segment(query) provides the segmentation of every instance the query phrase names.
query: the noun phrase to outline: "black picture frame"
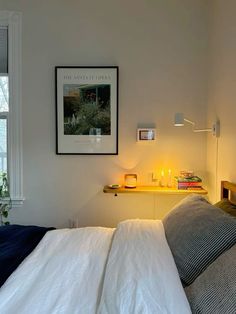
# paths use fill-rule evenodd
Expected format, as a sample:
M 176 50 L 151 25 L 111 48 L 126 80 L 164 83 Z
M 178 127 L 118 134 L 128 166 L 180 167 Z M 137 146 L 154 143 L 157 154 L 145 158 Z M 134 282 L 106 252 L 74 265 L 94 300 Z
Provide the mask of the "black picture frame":
M 118 155 L 118 104 L 119 70 L 118 66 L 55 66 L 55 87 L 56 109 L 56 155 Z

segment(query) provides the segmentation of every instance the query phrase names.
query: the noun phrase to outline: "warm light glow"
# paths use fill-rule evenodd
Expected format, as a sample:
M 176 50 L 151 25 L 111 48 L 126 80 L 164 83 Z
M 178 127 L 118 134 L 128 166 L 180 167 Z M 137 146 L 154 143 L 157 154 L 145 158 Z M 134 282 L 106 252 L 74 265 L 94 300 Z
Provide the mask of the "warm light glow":
M 133 150 L 132 152 L 127 152 L 123 155 L 121 156 L 117 156 L 117 158 L 115 159 L 113 159 L 114 164 L 116 164 L 119 168 L 125 172 L 129 172 L 132 173 L 138 166 L 143 160 L 143 156 L 139 156 L 138 154 L 133 154 Z
M 135 188 L 137 185 L 137 175 L 135 174 L 125 174 L 125 187 L 130 188 Z
M 179 123 L 175 123 L 174 126 L 179 127 L 184 126 L 184 124 Z

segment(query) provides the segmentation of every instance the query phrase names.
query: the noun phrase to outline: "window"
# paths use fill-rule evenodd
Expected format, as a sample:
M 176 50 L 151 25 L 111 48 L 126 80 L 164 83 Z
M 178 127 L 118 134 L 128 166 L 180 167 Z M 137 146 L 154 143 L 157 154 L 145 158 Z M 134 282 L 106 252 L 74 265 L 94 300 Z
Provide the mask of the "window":
M 21 14 L 17 12 L 4 11 L 0 11 L 0 171 L 7 172 L 10 185 L 10 191 L 14 206 L 22 203 L 23 199 L 22 172 L 22 135 L 21 124 Z
M 0 30 L 0 172 L 7 172 L 7 123 L 9 108 L 9 91 L 8 68 L 8 28 L 1 25 Z

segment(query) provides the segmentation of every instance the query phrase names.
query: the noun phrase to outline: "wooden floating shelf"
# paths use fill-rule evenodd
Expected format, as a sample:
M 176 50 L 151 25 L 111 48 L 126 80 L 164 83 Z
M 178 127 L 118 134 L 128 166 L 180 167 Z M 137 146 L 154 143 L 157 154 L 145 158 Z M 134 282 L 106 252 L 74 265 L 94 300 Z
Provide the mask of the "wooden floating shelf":
M 122 193 L 146 193 L 165 194 L 189 194 L 193 193 L 200 194 L 206 194 L 208 193 L 204 188 L 200 189 L 191 189 L 185 190 L 169 187 L 149 186 L 138 186 L 135 188 L 128 188 L 122 187 L 115 189 L 108 186 L 105 186 L 103 190 L 104 193 L 111 193 L 116 195 Z

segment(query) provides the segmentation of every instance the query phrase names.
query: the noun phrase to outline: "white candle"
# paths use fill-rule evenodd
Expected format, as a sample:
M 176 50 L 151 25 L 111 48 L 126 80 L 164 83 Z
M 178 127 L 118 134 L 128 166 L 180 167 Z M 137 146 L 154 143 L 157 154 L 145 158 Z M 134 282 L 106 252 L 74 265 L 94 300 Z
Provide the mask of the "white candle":
M 161 174 L 160 186 L 163 187 L 165 186 L 165 178 L 164 169 L 163 171 L 162 169 Z
M 168 181 L 167 186 L 170 187 L 172 186 L 172 180 L 171 173 L 171 169 L 169 169 L 168 172 Z

